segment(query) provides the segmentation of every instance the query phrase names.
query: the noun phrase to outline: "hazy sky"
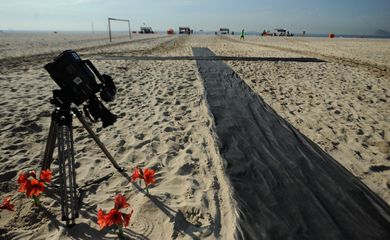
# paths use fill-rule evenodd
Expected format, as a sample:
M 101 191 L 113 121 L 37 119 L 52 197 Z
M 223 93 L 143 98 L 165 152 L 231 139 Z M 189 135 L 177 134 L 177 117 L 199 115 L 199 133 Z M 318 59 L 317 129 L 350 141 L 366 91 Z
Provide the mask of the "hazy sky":
M 233 30 L 238 30 L 242 29 L 259 31 L 281 27 L 287 28 L 292 32 L 302 32 L 302 30 L 313 33 L 371 34 L 378 29 L 390 30 L 390 0 L 240 0 L 144 0 L 140 1 L 132 0 L 0 0 L 0 30 L 91 30 L 93 24 L 95 30 L 107 30 L 107 17 L 112 17 L 130 19 L 132 28 L 137 30 L 144 23 L 156 30 L 165 30 L 171 27 L 175 29 L 180 26 L 188 26 L 196 30 L 200 29 L 213 31 L 222 27 L 227 27 Z M 114 30 L 126 30 L 126 23 L 113 23 Z

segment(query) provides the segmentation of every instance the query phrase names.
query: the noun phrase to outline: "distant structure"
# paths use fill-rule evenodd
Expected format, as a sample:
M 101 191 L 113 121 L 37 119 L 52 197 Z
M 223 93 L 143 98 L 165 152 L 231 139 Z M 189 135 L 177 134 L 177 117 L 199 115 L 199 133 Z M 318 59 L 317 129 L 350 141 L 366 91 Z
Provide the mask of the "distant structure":
M 274 35 L 275 36 L 286 36 L 287 34 L 287 30 L 285 29 L 273 29 L 275 30 Z
M 229 28 L 220 28 L 219 32 L 220 32 L 221 35 L 225 35 L 230 33 L 230 32 Z
M 287 37 L 295 36 L 286 29 L 281 28 L 277 28 L 272 32 L 268 30 L 263 30 L 263 32 L 259 35 L 264 36 L 289 36 Z
M 151 27 L 149 27 L 143 26 L 145 27 L 140 27 L 140 29 L 139 33 L 142 34 L 153 34 L 154 32 Z
M 273 30 L 275 30 L 275 33 L 274 31 L 273 36 L 292 36 L 294 35 L 290 33 L 287 29 L 277 28 Z
M 192 30 L 188 27 L 179 27 L 179 34 L 191 34 Z
M 110 42 L 112 42 L 111 24 L 111 21 L 123 21 L 128 23 L 129 38 L 131 39 L 131 32 L 130 25 L 130 21 L 126 19 L 125 19 L 109 18 L 108 19 L 109 35 Z

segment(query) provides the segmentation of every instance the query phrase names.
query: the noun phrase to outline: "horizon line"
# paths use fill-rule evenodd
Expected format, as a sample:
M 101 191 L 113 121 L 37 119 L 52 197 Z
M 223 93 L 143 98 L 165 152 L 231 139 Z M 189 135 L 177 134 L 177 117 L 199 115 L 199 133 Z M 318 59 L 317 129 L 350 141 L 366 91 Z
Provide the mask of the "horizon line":
M 0 27 L 0 32 L 7 32 L 5 31 L 14 32 L 67 32 L 88 32 L 92 34 L 95 32 L 107 32 L 108 34 L 108 30 L 96 30 L 96 29 L 92 31 L 91 29 L 87 30 L 64 30 L 42 29 L 1 29 Z M 390 35 L 379 35 L 374 32 L 370 34 L 364 33 L 357 34 L 345 33 L 340 33 L 332 32 L 326 33 L 314 32 L 310 32 L 306 31 L 305 35 L 326 35 L 330 34 L 350 36 L 379 36 L 377 37 L 386 36 L 390 36 Z M 201 32 L 210 33 L 219 32 L 219 30 L 208 30 L 201 29 L 197 30 L 193 31 L 198 33 Z M 247 30 L 246 33 L 260 33 L 263 31 L 251 30 Z M 298 36 L 302 35 L 303 30 L 302 32 L 290 32 L 293 34 Z M 112 30 L 112 32 L 128 32 L 128 30 Z M 154 32 L 160 33 L 162 32 L 166 32 L 169 28 L 166 30 L 154 30 Z M 236 32 L 238 33 L 242 31 L 240 30 L 231 30 L 231 32 Z M 138 30 L 131 30 L 131 34 L 135 31 L 138 35 Z M 379 29 L 378 30 L 386 31 L 388 30 Z

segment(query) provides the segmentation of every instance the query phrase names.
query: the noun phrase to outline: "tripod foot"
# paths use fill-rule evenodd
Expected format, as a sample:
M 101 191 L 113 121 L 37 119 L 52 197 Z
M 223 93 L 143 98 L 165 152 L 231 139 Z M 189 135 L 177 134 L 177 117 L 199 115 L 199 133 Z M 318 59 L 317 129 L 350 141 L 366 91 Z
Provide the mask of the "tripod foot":
M 69 229 L 75 226 L 77 224 L 73 223 L 65 226 Z

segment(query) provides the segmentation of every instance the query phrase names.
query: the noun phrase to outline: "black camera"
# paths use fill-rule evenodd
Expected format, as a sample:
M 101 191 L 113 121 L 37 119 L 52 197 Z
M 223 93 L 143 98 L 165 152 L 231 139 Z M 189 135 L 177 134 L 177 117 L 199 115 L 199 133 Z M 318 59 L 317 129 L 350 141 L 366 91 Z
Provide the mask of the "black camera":
M 46 64 L 44 67 L 54 81 L 60 86 L 61 90 L 54 91 L 55 98 L 54 101 L 70 106 L 71 103 L 78 105 L 85 103 L 84 110 L 86 114 L 91 120 L 96 122 L 100 119 L 105 127 L 112 125 L 116 120 L 117 116 L 111 113 L 101 102 L 96 95 L 96 93 L 100 93 L 100 97 L 103 101 L 108 102 L 113 101 L 116 93 L 116 87 L 111 77 L 105 74 L 101 75 L 94 65 L 88 60 L 82 60 L 78 54 L 73 50 L 66 50 L 54 59 L 53 62 Z M 96 81 L 95 76 L 99 79 L 100 83 L 99 85 Z

